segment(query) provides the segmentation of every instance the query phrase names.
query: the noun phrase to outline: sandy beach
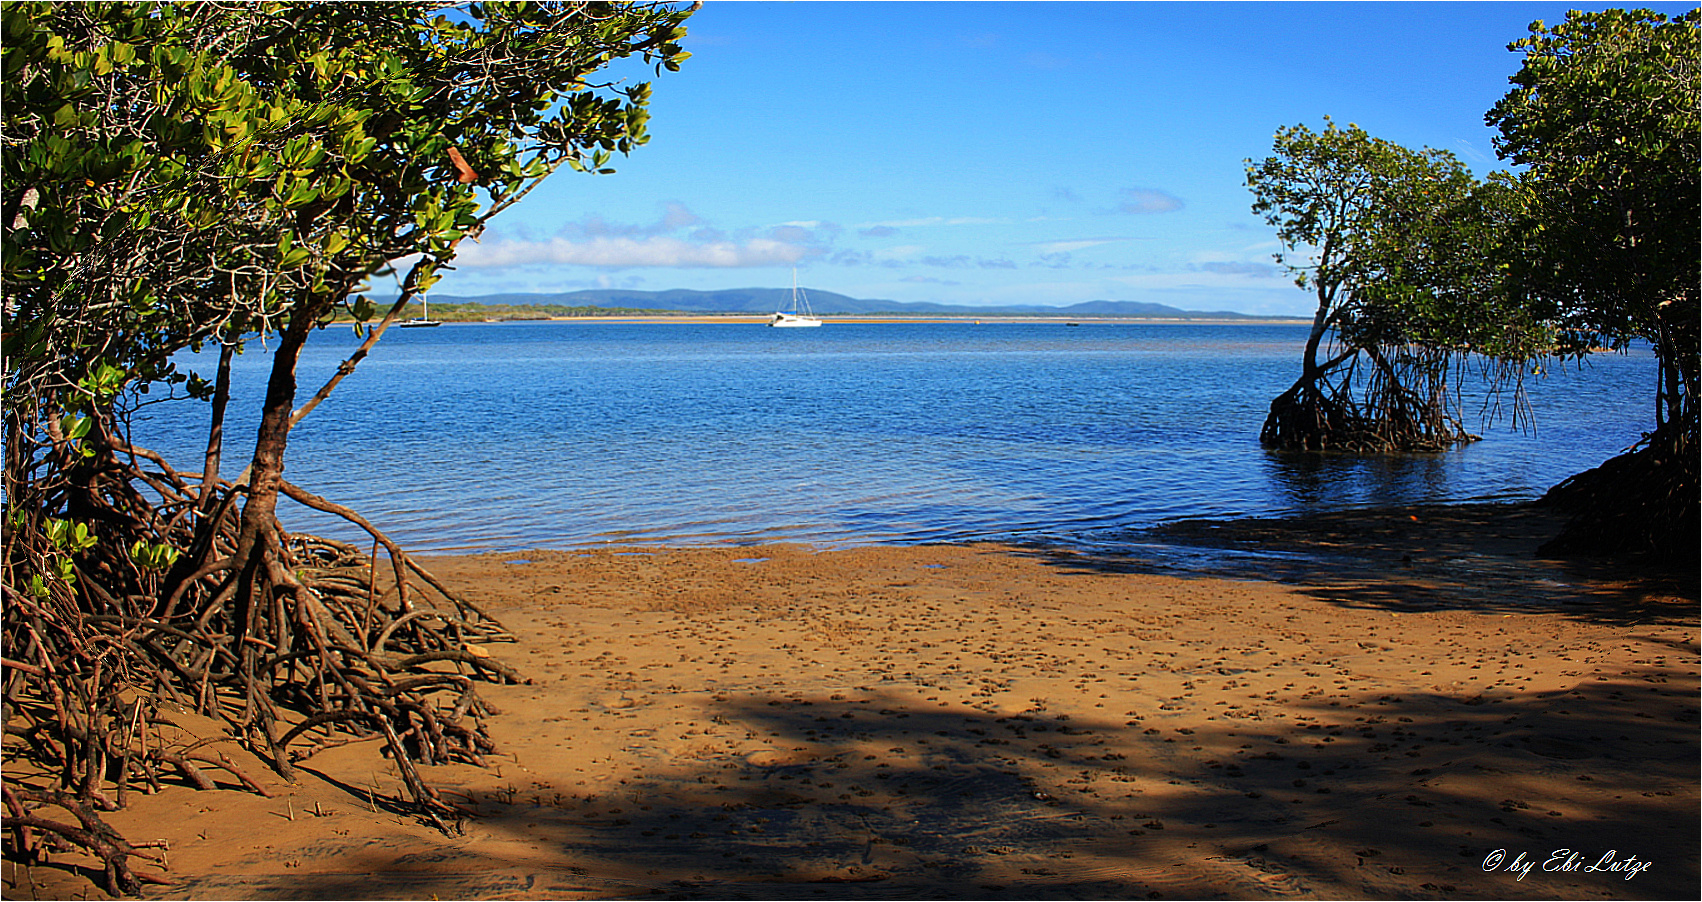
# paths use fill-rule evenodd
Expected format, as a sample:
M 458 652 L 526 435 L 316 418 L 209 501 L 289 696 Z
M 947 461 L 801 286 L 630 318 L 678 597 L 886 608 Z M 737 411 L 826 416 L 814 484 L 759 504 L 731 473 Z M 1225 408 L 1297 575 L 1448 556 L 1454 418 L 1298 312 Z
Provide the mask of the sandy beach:
M 1532 557 L 1551 517 L 1522 507 L 1391 511 L 1305 520 L 1180 525 L 1167 537 L 1222 565 L 1179 570 L 1136 556 L 1011 546 L 617 548 L 440 558 L 427 566 L 506 623 L 519 641 L 490 648 L 531 682 L 484 688 L 500 753 L 486 769 L 459 764 L 422 769 L 447 798 L 474 812 L 452 837 L 397 811 L 398 775 L 375 741 L 354 741 L 309 756 L 292 786 L 198 717 L 173 715 L 182 737 L 211 740 L 271 792 L 265 798 L 220 775 L 218 792 L 173 785 L 108 817 L 130 840 L 168 840 L 167 867 L 142 866 L 177 882 L 147 891 L 154 898 L 978 898 L 1693 898 L 1698 885 L 1698 623 L 1695 579 L 1564 566 Z M 8 899 L 104 897 L 79 859 L 66 854 L 53 866 L 4 870 Z

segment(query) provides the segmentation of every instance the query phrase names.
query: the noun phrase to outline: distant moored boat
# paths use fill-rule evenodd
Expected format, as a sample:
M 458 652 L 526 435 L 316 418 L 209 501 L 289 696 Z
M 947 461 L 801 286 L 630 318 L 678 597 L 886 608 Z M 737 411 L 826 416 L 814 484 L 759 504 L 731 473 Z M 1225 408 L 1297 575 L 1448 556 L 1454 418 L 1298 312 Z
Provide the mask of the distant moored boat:
M 818 327 L 822 325 L 822 321 L 812 315 L 807 302 L 807 297 L 798 287 L 795 267 L 794 270 L 790 312 L 775 312 L 768 324 L 772 327 Z
M 429 318 L 429 304 L 426 296 L 422 295 L 421 299 L 422 309 L 422 316 L 397 322 L 397 326 L 405 328 L 436 327 L 442 325 L 441 321 L 434 321 Z

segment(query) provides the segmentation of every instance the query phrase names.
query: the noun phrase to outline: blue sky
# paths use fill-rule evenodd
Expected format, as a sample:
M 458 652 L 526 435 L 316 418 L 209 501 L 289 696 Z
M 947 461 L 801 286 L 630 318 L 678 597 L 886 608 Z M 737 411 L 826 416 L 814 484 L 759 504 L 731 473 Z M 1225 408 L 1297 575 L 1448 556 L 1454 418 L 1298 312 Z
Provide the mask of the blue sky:
M 710 2 L 688 21 L 690 58 L 678 73 L 634 74 L 654 82 L 650 143 L 614 163 L 616 175 L 555 174 L 467 249 L 434 292 L 461 295 L 614 287 L 648 290 L 786 287 L 795 266 L 803 286 L 859 297 L 966 305 L 1067 304 L 1103 298 L 1262 314 L 1310 314 L 1311 302 L 1271 261 L 1275 233 L 1249 210 L 1243 160 L 1266 156 L 1277 127 L 1298 123 L 1321 129 L 1325 114 L 1401 144 L 1451 150 L 1481 175 L 1500 167 L 1482 116 L 1506 91 L 1521 56 L 1505 49 L 1534 20 L 1561 21 L 1569 6 L 1555 3 Z M 1651 4 L 1672 16 L 1685 4 Z

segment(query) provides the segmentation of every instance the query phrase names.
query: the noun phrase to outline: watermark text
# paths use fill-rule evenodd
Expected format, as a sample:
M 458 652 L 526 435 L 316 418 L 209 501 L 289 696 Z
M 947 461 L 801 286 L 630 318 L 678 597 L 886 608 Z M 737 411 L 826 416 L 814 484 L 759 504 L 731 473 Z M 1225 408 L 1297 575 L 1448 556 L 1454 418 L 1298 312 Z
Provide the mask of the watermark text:
M 1509 858 L 1509 850 L 1499 849 L 1489 852 L 1482 864 L 1483 872 L 1501 872 L 1514 874 L 1516 880 L 1522 881 L 1534 868 L 1549 873 L 1603 874 L 1629 880 L 1648 871 L 1653 863 L 1633 855 L 1611 850 L 1598 854 L 1569 849 L 1552 850 L 1546 856 L 1519 851 Z

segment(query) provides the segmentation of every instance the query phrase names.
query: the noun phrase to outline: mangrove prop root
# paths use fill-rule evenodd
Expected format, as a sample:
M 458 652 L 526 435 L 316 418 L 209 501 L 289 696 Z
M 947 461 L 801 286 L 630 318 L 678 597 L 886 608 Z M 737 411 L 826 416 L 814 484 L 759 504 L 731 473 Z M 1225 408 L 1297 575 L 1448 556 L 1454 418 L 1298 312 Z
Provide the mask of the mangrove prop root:
M 1262 445 L 1275 451 L 1338 452 L 1363 454 L 1436 452 L 1477 440 L 1456 419 L 1439 406 L 1425 404 L 1396 391 L 1376 405 L 1363 403 L 1343 388 L 1330 386 L 1321 380 L 1315 383 L 1300 382 L 1273 400 L 1259 437 Z
M 1541 502 L 1572 515 L 1561 534 L 1538 550 L 1542 554 L 1562 557 L 1642 554 L 1659 564 L 1694 571 L 1702 544 L 1702 531 L 1699 527 L 1698 458 L 1693 413 L 1690 422 L 1678 421 L 1656 430 L 1638 447 L 1568 479 L 1548 491 Z
M 16 753 L 34 760 L 55 786 L 7 786 L 8 854 L 35 855 L 44 835 L 88 850 L 106 864 L 108 889 L 129 894 L 151 878 L 129 867 L 137 849 L 101 822 L 94 811 L 126 803 L 132 784 L 156 791 L 167 774 L 207 790 L 221 771 L 249 790 L 266 796 L 266 789 L 226 754 L 200 749 L 157 725 L 175 710 L 213 719 L 199 731 L 227 731 L 289 780 L 293 742 L 323 748 L 344 736 L 384 738 L 419 813 L 447 832 L 465 813 L 436 797 L 413 763 L 482 762 L 494 748 L 482 718 L 493 710 L 473 690 L 478 681 L 519 682 L 522 676 L 480 646 L 514 639 L 500 623 L 437 580 L 371 524 L 346 509 L 290 485 L 283 493 L 348 521 L 373 539 L 371 552 L 337 540 L 290 534 L 273 514 L 258 523 L 237 501 L 250 487 L 174 471 L 143 450 L 88 442 L 97 452 L 88 459 L 35 444 L 21 452 L 54 456 L 55 466 L 7 468 L 3 595 L 7 733 L 27 737 Z M 40 812 L 43 805 L 71 812 L 71 821 Z M 30 445 L 33 439 L 9 432 L 7 441 Z M 69 542 L 66 522 L 83 529 Z
M 216 784 L 193 762 L 202 762 L 223 769 L 234 777 L 247 789 L 261 796 L 271 798 L 271 793 L 241 769 L 225 753 L 219 753 L 216 758 L 204 752 L 192 752 L 180 754 L 154 750 L 149 753 L 153 760 L 172 765 L 196 788 L 205 790 L 216 789 Z
M 115 896 L 140 892 L 142 882 L 170 885 L 172 881 L 165 877 L 133 870 L 129 864 L 130 857 L 140 857 L 158 863 L 159 859 L 144 854 L 141 850 L 147 848 L 167 848 L 164 842 L 131 843 L 106 824 L 88 802 L 65 794 L 38 790 L 29 787 L 8 785 L 4 789 L 4 800 L 7 813 L 7 828 L 16 836 L 16 849 L 21 859 L 33 863 L 42 861 L 44 850 L 41 833 L 55 836 L 98 857 L 103 862 L 107 891 Z M 58 806 L 73 815 L 78 823 L 74 826 L 36 813 L 46 806 Z M 26 803 L 36 805 L 33 811 Z

